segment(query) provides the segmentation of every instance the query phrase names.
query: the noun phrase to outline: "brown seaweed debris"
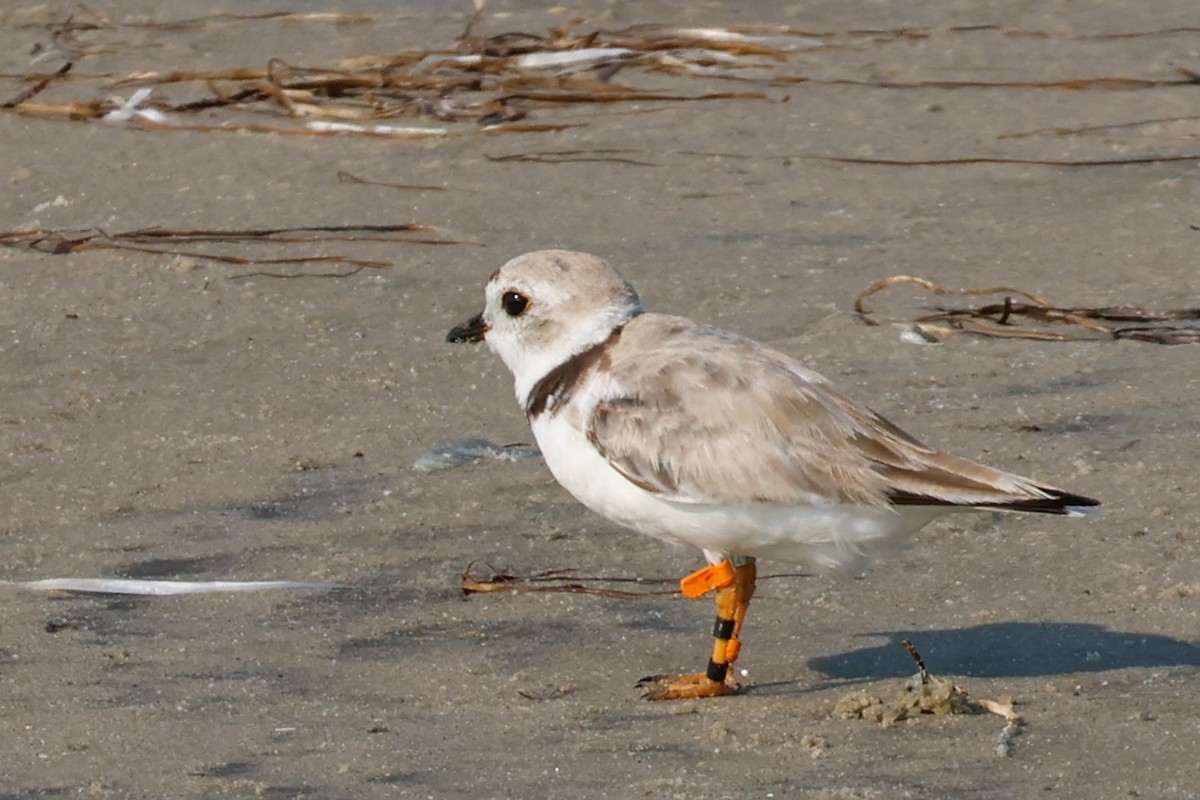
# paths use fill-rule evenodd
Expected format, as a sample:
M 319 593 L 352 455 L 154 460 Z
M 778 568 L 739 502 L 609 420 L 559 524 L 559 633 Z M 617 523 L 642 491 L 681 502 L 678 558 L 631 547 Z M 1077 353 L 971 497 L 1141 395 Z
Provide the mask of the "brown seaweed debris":
M 484 153 L 484 158 L 492 162 L 573 163 L 613 163 L 629 165 L 654 167 L 659 165 L 651 162 L 639 160 L 616 154 L 637 152 L 629 149 L 615 148 L 597 148 L 589 150 L 567 150 L 526 153 L 518 153 L 496 156 Z
M 1163 163 L 1200 161 L 1200 154 L 1161 154 L 1153 155 L 1107 159 L 1033 159 L 977 156 L 935 159 L 898 159 L 810 155 L 802 155 L 797 158 L 841 163 L 899 167 L 976 165 L 985 164 L 1039 166 L 1077 168 L 1142 165 Z
M 623 103 L 764 99 L 763 93 L 662 91 L 614 82 L 617 71 L 648 73 L 666 68 L 725 74 L 787 60 L 786 53 L 763 44 L 753 35 L 705 29 L 654 29 L 608 33 L 599 30 L 581 31 L 574 21 L 541 35 L 517 31 L 479 37 L 468 29 L 453 48 L 431 48 L 386 54 L 352 56 L 330 64 L 300 65 L 269 57 L 263 66 L 233 66 L 210 70 L 178 68 L 126 70 L 123 74 L 85 74 L 78 69 L 78 59 L 99 52 L 78 47 L 68 51 L 60 41 L 83 30 L 95 36 L 123 27 L 92 11 L 98 22 L 81 25 L 69 19 L 51 29 L 57 51 L 71 57 L 55 71 L 2 76 L 28 84 L 0 107 L 26 116 L 75 121 L 97 120 L 162 132 L 261 133 L 295 136 L 361 136 L 402 140 L 463 135 L 555 131 L 581 123 L 546 122 L 511 124 L 537 112 L 552 113 L 569 106 L 603 107 Z M 129 23 L 143 29 L 164 31 L 277 20 L 296 22 L 368 22 L 366 15 L 274 14 L 257 15 L 221 14 L 163 23 Z M 398 117 L 463 124 L 457 127 L 395 124 Z M 113 97 L 113 89 L 135 88 L 129 99 Z M 95 86 L 88 96 L 80 97 L 78 86 Z M 47 98 L 47 89 L 70 85 Z
M 675 580 L 611 577 L 585 577 L 576 575 L 576 570 L 570 568 L 546 570 L 527 577 L 518 576 L 506 571 L 497 571 L 489 566 L 489 576 L 477 577 L 470 574 L 476 563 L 472 561 L 460 576 L 460 586 L 464 596 L 481 593 L 500 592 L 558 592 L 575 593 L 622 599 L 679 594 L 679 589 L 667 589 L 632 591 L 598 587 L 587 584 L 602 583 L 619 583 L 643 585 L 677 584 Z
M 337 171 L 337 180 L 342 183 L 351 183 L 360 185 L 375 186 L 401 190 L 422 191 L 448 191 L 447 187 L 435 185 L 399 183 L 379 181 L 363 178 L 344 171 Z
M 854 311 L 869 324 L 879 324 L 870 318 L 864 304 L 866 298 L 897 285 L 915 285 L 933 294 L 969 296 L 1005 295 L 1000 302 L 973 307 L 953 309 L 935 306 L 932 313 L 919 316 L 910 323 L 912 332 L 926 342 L 936 342 L 957 335 L 970 335 L 991 338 L 1020 338 L 1050 341 L 1133 340 L 1168 345 L 1200 343 L 1200 307 L 1159 311 L 1130 306 L 1080 307 L 1060 307 L 1028 291 L 1002 286 L 960 289 L 949 289 L 933 281 L 909 275 L 895 275 L 873 283 L 860 293 L 854 302 Z M 1013 295 L 1023 298 L 1024 302 L 1013 301 Z
M 392 266 L 389 262 L 356 259 L 341 255 L 306 255 L 266 258 L 182 248 L 197 243 L 224 245 L 236 244 L 267 245 L 322 243 L 330 241 L 351 242 L 377 242 L 438 245 L 462 243 L 450 240 L 426 237 L 438 229 L 421 222 L 392 225 L 323 225 L 286 228 L 239 229 L 182 229 L 148 228 L 112 233 L 97 229 L 78 231 L 47 229 L 31 229 L 0 232 L 0 246 L 31 249 L 54 255 L 74 254 L 94 250 L 121 250 L 214 261 L 234 265 L 300 265 L 318 263 L 344 264 L 354 268 L 348 272 L 302 273 L 255 272 L 230 277 L 239 278 L 256 276 L 286 278 L 309 277 L 348 277 L 364 269 L 382 269 Z M 424 234 L 419 238 L 401 235 L 406 233 Z

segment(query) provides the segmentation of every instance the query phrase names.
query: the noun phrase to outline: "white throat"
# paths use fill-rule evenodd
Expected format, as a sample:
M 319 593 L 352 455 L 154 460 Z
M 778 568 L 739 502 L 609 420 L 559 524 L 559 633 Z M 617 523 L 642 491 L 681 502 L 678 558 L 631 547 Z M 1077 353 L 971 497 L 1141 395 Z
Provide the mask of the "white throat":
M 607 308 L 571 328 L 568 335 L 559 337 L 552 341 L 540 342 L 534 348 L 519 342 L 504 341 L 501 337 L 487 339 L 488 344 L 501 358 L 513 373 L 516 399 L 524 406 L 533 388 L 543 377 L 575 356 L 608 339 L 615 329 L 622 326 L 641 312 L 640 307 L 617 307 Z

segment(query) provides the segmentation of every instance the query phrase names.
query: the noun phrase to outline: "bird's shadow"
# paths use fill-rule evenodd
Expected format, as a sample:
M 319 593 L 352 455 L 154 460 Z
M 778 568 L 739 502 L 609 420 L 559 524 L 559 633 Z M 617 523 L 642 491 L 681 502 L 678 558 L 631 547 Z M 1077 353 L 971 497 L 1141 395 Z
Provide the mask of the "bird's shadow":
M 1099 672 L 1134 667 L 1200 666 L 1200 647 L 1195 643 L 1155 634 L 1115 631 L 1096 624 L 1046 621 L 997 623 L 958 629 L 893 631 L 862 635 L 887 638 L 887 643 L 807 660 L 808 667 L 833 680 L 854 682 L 910 676 L 915 670 L 915 663 L 899 644 L 907 639 L 916 646 L 932 673 L 981 678 L 1046 677 L 1085 672 Z

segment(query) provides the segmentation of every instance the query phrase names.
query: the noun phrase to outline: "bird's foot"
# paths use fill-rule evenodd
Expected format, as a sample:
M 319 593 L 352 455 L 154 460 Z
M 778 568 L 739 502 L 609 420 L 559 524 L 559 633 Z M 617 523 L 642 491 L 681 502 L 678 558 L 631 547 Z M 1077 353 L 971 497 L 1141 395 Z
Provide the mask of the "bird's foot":
M 640 680 L 636 686 L 646 689 L 643 699 L 654 701 L 696 699 L 732 695 L 741 692 L 741 687 L 731 680 L 723 681 L 714 680 L 703 672 L 691 674 L 649 676 Z

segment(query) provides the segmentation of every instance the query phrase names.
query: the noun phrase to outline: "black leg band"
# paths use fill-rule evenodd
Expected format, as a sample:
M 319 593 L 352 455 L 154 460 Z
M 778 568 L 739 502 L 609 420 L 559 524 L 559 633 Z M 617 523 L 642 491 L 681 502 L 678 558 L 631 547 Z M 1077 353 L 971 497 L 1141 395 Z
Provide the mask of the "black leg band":
M 725 619 L 718 616 L 714 624 L 713 633 L 714 638 L 725 640 L 729 640 L 732 638 L 736 622 L 732 619 Z
M 710 659 L 706 673 L 707 678 L 715 682 L 724 682 L 728 668 L 728 664 L 719 664 Z

